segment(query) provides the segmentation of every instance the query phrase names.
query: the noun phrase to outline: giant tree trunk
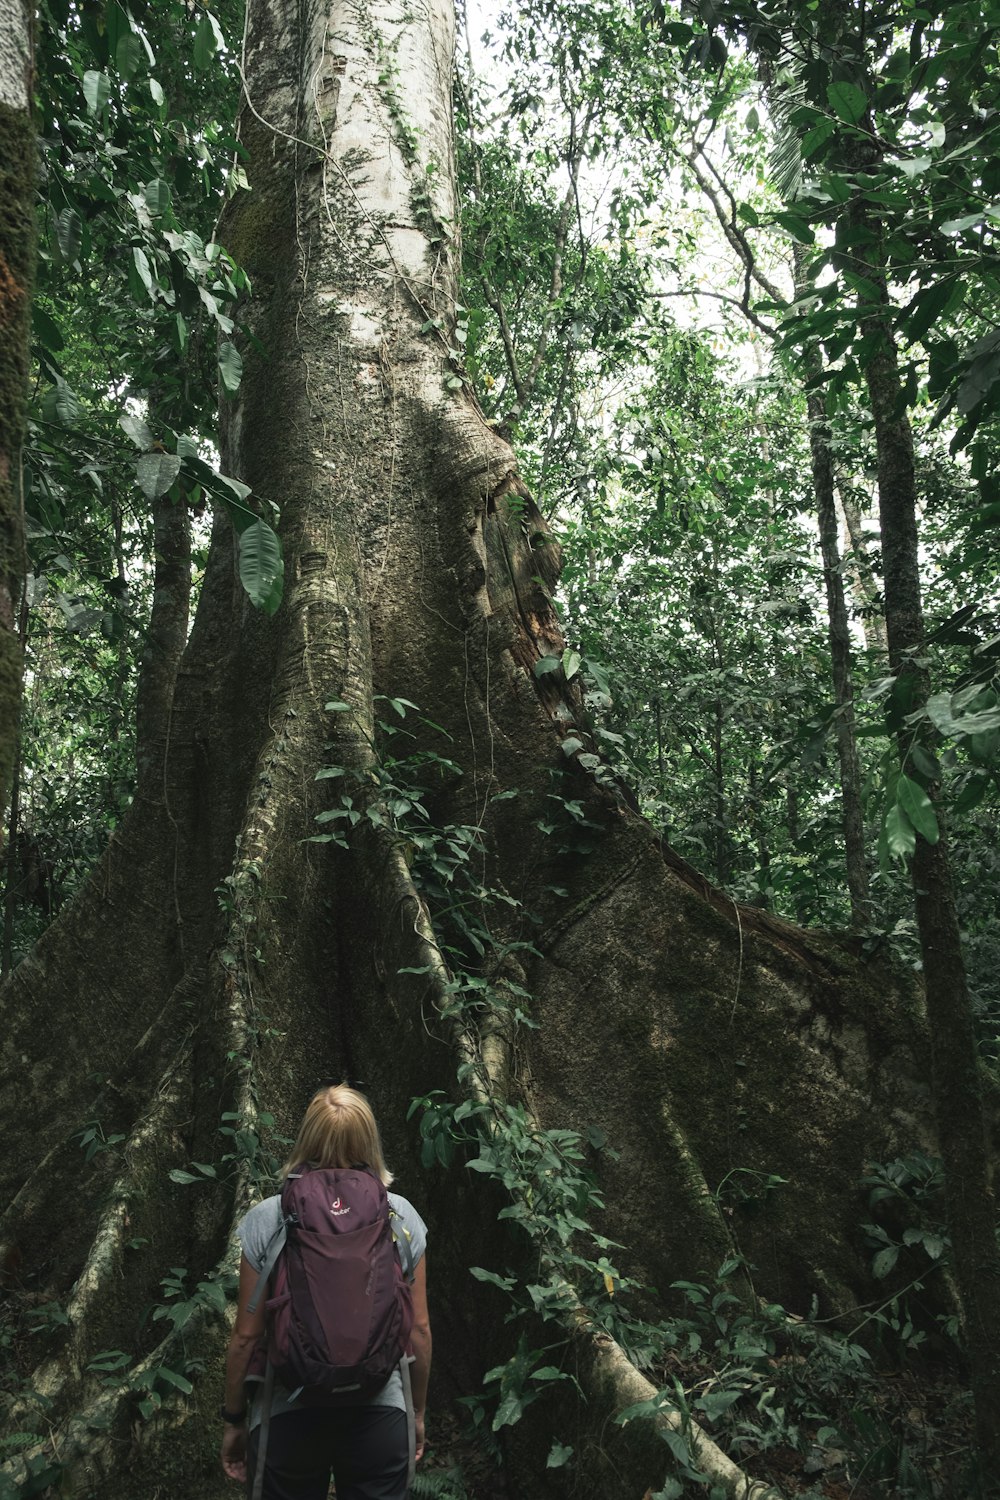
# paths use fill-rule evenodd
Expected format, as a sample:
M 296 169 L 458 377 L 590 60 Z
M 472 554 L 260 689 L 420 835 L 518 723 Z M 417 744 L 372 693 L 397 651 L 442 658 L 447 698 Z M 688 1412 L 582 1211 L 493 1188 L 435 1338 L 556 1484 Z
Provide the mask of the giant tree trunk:
M 669 851 L 597 773 L 573 686 L 533 665 L 563 647 L 549 596 L 558 558 L 505 445 L 484 421 L 449 356 L 457 264 L 449 100 L 451 0 L 432 0 L 402 20 L 397 5 L 253 0 L 248 21 L 242 130 L 252 188 L 232 201 L 223 237 L 251 275 L 243 387 L 224 413 L 225 462 L 265 501 L 280 503 L 286 598 L 273 619 L 251 609 L 238 584 L 234 532 L 219 515 L 191 638 L 170 681 L 181 599 L 168 606 L 144 723 L 140 793 L 92 880 L 3 990 L 3 1264 L 20 1268 L 13 1289 L 66 1315 L 24 1373 L 47 1401 L 46 1440 L 5 1467 L 59 1462 L 66 1492 L 138 1500 L 157 1482 L 190 1500 L 225 1494 L 215 1458 L 221 1329 L 207 1317 L 162 1342 L 165 1320 L 141 1319 L 171 1267 L 186 1267 L 189 1288 L 232 1260 L 231 1225 L 260 1184 L 261 1110 L 287 1135 L 317 1080 L 343 1073 L 366 1080 L 400 1185 L 427 1216 L 437 1358 L 432 1407 L 475 1388 L 484 1368 L 511 1351 L 494 1294 L 468 1276 L 469 1264 L 522 1265 L 528 1253 L 494 1218 L 504 1199 L 460 1167 L 423 1169 L 407 1102 L 434 1089 L 509 1097 L 542 1127 L 599 1128 L 620 1157 L 600 1174 L 623 1271 L 645 1283 L 654 1308 L 677 1277 L 711 1275 L 738 1239 L 764 1296 L 832 1317 L 868 1290 L 855 1184 L 866 1163 L 933 1140 L 926 1119 L 926 1050 L 918 1002 L 836 946 L 720 896 Z M 499 891 L 483 973 L 496 997 L 517 982 L 540 1029 L 526 1033 L 498 1001 L 456 1017 L 442 945 L 448 919 L 425 905 L 379 789 L 377 720 L 396 718 L 381 700 L 406 696 L 439 731 L 407 711 L 417 750 L 444 753 L 459 769 L 440 777 L 431 807 L 435 822 L 480 829 L 483 884 Z M 649 1387 L 579 1306 L 565 1334 L 590 1405 L 578 1415 L 578 1468 L 547 1472 L 527 1426 L 510 1444 L 521 1496 L 577 1491 L 621 1500 L 662 1484 L 668 1449 L 615 1433 L 608 1417 Z M 765 1220 L 746 1219 L 712 1195 L 737 1167 L 788 1179 Z M 211 1368 L 170 1414 L 134 1426 L 138 1401 L 197 1356 Z M 360 805 L 370 802 L 346 849 L 308 841 L 350 785 Z M 573 824 L 571 802 L 595 825 L 587 855 L 538 825 Z M 109 1349 L 134 1360 L 128 1378 L 104 1384 L 88 1364 Z M 201 1161 L 219 1172 L 194 1185 L 170 1179 Z M 86 1165 L 77 1136 L 96 1122 L 100 1147 Z M 38 1410 L 23 1398 L 10 1415 L 29 1433 Z

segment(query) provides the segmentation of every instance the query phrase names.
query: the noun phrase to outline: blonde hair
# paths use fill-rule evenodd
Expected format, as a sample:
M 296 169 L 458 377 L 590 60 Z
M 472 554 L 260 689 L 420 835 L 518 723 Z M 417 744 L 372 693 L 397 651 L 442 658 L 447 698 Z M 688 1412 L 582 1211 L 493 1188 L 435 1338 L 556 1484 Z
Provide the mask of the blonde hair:
M 323 1087 L 316 1093 L 307 1107 L 291 1154 L 281 1173 L 282 1181 L 308 1163 L 317 1167 L 346 1168 L 362 1164 L 368 1166 L 388 1188 L 394 1177 L 385 1164 L 378 1126 L 370 1106 L 364 1096 L 346 1084 Z

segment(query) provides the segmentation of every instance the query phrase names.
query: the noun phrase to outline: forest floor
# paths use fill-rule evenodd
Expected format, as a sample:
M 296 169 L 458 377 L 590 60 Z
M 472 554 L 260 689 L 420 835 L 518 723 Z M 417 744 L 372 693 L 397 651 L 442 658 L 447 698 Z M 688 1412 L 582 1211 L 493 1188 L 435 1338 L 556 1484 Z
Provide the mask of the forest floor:
M 873 1371 L 862 1394 L 846 1389 L 827 1392 L 830 1411 L 836 1408 L 837 1426 L 822 1412 L 816 1410 L 813 1421 L 794 1425 L 786 1442 L 775 1439 L 754 1445 L 749 1418 L 715 1424 L 711 1434 L 753 1478 L 766 1481 L 788 1500 L 969 1500 L 976 1490 L 968 1468 L 973 1450 L 973 1420 L 968 1394 L 957 1386 L 953 1371 Z M 461 1416 L 441 1412 L 435 1418 L 432 1443 L 418 1473 L 414 1500 L 529 1500 L 531 1495 L 515 1492 L 496 1460 L 472 1434 Z M 676 1495 L 705 1496 L 705 1490 L 691 1482 Z M 635 1500 L 658 1500 L 658 1491 L 651 1489 Z M 669 1453 L 664 1447 L 664 1474 L 668 1473 Z M 731 1441 L 738 1433 L 740 1447 Z M 776 1371 L 778 1385 L 784 1372 Z

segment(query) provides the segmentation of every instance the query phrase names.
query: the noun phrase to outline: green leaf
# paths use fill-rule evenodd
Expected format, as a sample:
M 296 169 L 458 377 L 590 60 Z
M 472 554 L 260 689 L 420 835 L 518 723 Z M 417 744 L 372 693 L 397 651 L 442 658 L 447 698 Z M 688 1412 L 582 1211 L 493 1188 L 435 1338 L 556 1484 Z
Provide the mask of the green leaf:
M 574 1454 L 574 1448 L 570 1445 L 563 1445 L 557 1441 L 553 1441 L 546 1462 L 546 1468 L 558 1468 L 564 1466 Z
M 907 338 L 911 341 L 921 340 L 940 318 L 960 306 L 965 297 L 966 287 L 963 283 L 947 279 L 933 283 L 916 293 L 900 316 L 900 324 Z
M 923 157 L 903 158 L 899 159 L 898 165 L 906 177 L 912 179 L 926 171 L 932 164 L 932 158 L 924 156 Z
M 84 75 L 82 84 L 85 99 L 89 113 L 94 116 L 104 109 L 109 100 L 111 91 L 110 81 L 105 73 L 89 69 Z
M 165 96 L 161 84 L 155 79 L 150 77 L 149 84 L 150 96 L 157 107 L 162 107 L 165 102 Z
M 208 1304 L 216 1313 L 225 1314 L 227 1302 L 225 1293 L 221 1285 L 217 1282 L 201 1282 L 198 1289 L 202 1301 Z
M 953 812 L 957 815 L 961 815 L 972 810 L 982 802 L 992 783 L 992 779 L 985 771 L 977 770 L 969 773 L 953 805 Z
M 153 437 L 150 429 L 144 420 L 130 413 L 125 412 L 119 418 L 119 426 L 137 447 L 145 453 L 153 447 Z
M 80 400 L 62 377 L 57 377 L 55 385 L 46 392 L 42 402 L 43 415 L 47 420 L 68 428 L 74 426 L 82 418 L 84 410 Z
M 229 395 L 235 395 L 239 388 L 242 378 L 243 366 L 241 356 L 235 345 L 230 342 L 226 342 L 221 345 L 218 362 L 221 382 L 225 392 Z
M 916 847 L 916 838 L 914 830 L 902 807 L 897 802 L 888 811 L 885 822 L 886 843 L 889 853 L 900 860 L 911 857 Z
M 985 214 L 981 211 L 943 222 L 940 226 L 941 232 L 946 234 L 962 232 L 967 229 L 980 224 Z
M 743 1393 L 740 1389 L 709 1391 L 695 1402 L 696 1408 L 704 1412 L 711 1420 L 715 1420 L 726 1412 L 739 1400 Z
M 65 206 L 55 218 L 54 225 L 57 247 L 61 257 L 68 265 L 76 262 L 79 256 L 82 238 L 82 219 L 73 207 Z
M 546 655 L 535 662 L 533 668 L 534 676 L 538 678 L 558 672 L 561 667 L 561 661 L 559 657 L 552 655 Z
M 939 829 L 935 811 L 926 791 L 904 774 L 900 774 L 897 785 L 897 802 L 902 807 L 914 829 L 930 844 L 936 844 L 939 838 Z
M 868 105 L 867 97 L 861 89 L 852 83 L 842 81 L 833 83 L 827 89 L 828 102 L 839 118 L 849 124 L 856 124 L 865 113 Z
M 168 1173 L 168 1178 L 175 1183 L 182 1185 L 187 1185 L 202 1180 L 195 1175 L 178 1168 L 172 1168 Z
M 571 680 L 579 670 L 582 660 L 580 653 L 568 648 L 562 653 L 562 664 L 565 676 L 567 681 Z
M 144 189 L 145 202 L 151 214 L 155 217 L 166 213 L 170 206 L 171 196 L 169 184 L 163 178 L 155 178 L 147 184 Z
M 148 500 L 153 501 L 165 494 L 170 488 L 180 472 L 181 460 L 177 455 L 163 452 L 150 452 L 142 455 L 136 462 L 136 474 L 139 485 Z
M 115 49 L 115 61 L 118 72 L 125 80 L 129 79 L 135 74 L 144 56 L 142 44 L 138 36 L 133 31 L 127 31 L 120 38 Z
M 537 1392 L 509 1391 L 500 1402 L 492 1424 L 492 1431 L 497 1432 L 507 1425 L 514 1425 L 520 1418 L 524 1410 L 532 1402 Z
M 154 295 L 154 281 L 148 258 L 142 248 L 135 245 L 132 249 L 132 259 L 135 270 L 142 284 L 152 299 Z
M 32 308 L 32 324 L 34 333 L 43 347 L 51 352 L 58 352 L 64 348 L 65 342 L 58 325 L 52 317 L 36 302 Z
M 201 71 L 210 66 L 219 46 L 224 44 L 224 39 L 216 17 L 210 12 L 205 12 L 201 18 L 195 33 L 193 55 L 195 67 Z
M 280 541 L 275 531 L 264 521 L 257 519 L 239 535 L 239 573 L 241 583 L 253 603 L 269 615 L 274 615 L 281 601 L 283 588 L 283 560 Z
M 857 292 L 869 301 L 882 302 L 882 293 L 880 287 L 868 278 L 850 269 L 844 268 L 841 274 L 846 284 L 853 290 Z
M 814 232 L 806 220 L 797 214 L 786 212 L 778 212 L 773 215 L 774 220 L 784 228 L 796 239 L 802 243 L 810 245 L 816 242 Z
M 1000 707 L 991 707 L 967 713 L 957 713 L 953 711 L 951 694 L 942 691 L 928 699 L 926 706 L 927 713 L 937 729 L 944 735 L 960 737 L 982 733 L 1000 727 Z
M 898 1258 L 899 1248 L 895 1245 L 890 1245 L 879 1251 L 873 1259 L 872 1267 L 873 1275 L 878 1279 L 884 1278 L 894 1267 Z
M 517 1283 L 516 1277 L 504 1277 L 480 1267 L 474 1266 L 469 1268 L 471 1275 L 481 1281 L 490 1283 L 507 1292 L 511 1292 Z
M 191 1394 L 194 1388 L 192 1382 L 178 1372 L 166 1366 L 160 1366 L 156 1373 L 160 1379 L 173 1386 L 185 1394 Z
M 836 132 L 837 127 L 835 121 L 827 119 L 822 121 L 806 132 L 801 141 L 801 153 L 804 160 L 810 159 Z

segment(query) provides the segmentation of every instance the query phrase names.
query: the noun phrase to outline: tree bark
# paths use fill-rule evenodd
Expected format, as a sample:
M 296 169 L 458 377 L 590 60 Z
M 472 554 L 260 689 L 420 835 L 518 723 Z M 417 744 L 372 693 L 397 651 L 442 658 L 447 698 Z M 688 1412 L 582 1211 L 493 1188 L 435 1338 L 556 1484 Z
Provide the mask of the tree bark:
M 862 620 L 867 649 L 883 663 L 888 661 L 888 648 L 881 591 L 869 560 L 862 528 L 862 516 L 854 487 L 842 473 L 837 484 L 849 552 L 850 564 L 855 592 L 862 610 Z
M 853 677 L 849 627 L 839 552 L 833 455 L 824 398 L 813 389 L 807 392 L 810 454 L 823 566 L 835 707 L 835 733 L 839 764 L 844 837 L 845 862 L 853 925 L 861 928 L 870 920 L 871 910 L 861 793 L 861 776 L 855 731 Z M 805 254 L 799 246 L 794 251 L 796 298 L 806 289 Z M 811 378 L 822 372 L 822 359 L 819 350 L 810 347 L 805 356 L 806 373 Z
M 449 97 L 453 17 L 448 0 L 433 0 L 403 20 L 392 3 L 253 0 L 248 10 L 240 132 L 252 189 L 233 198 L 221 232 L 255 289 L 242 308 L 244 383 L 222 414 L 224 467 L 281 508 L 286 597 L 273 619 L 251 609 L 239 585 L 233 527 L 219 514 L 191 635 L 144 744 L 151 766 L 94 876 L 0 993 L 2 1066 L 21 1085 L 0 1097 L 1 1264 L 16 1259 L 65 1318 L 23 1375 L 46 1398 L 48 1438 L 2 1467 L 16 1479 L 31 1459 L 59 1458 L 64 1493 L 133 1500 L 158 1484 L 195 1500 L 223 1495 L 216 1457 L 218 1386 L 198 1379 L 191 1400 L 142 1425 L 135 1404 L 159 1369 L 221 1368 L 222 1334 L 202 1309 L 181 1340 L 135 1312 L 162 1303 L 161 1278 L 180 1265 L 190 1287 L 233 1264 L 231 1225 L 264 1184 L 271 1127 L 288 1136 L 318 1078 L 340 1074 L 366 1080 L 400 1184 L 429 1220 L 437 1364 L 432 1405 L 476 1391 L 484 1369 L 511 1353 L 503 1311 L 467 1268 L 537 1265 L 538 1253 L 495 1219 L 505 1200 L 471 1173 L 423 1166 L 408 1101 L 433 1093 L 518 1105 L 533 1127 L 602 1131 L 619 1154 L 612 1170 L 595 1155 L 620 1260 L 661 1316 L 677 1276 L 710 1274 L 739 1241 L 762 1293 L 804 1313 L 814 1297 L 827 1317 L 864 1299 L 871 1285 L 857 1233 L 856 1183 L 866 1164 L 935 1140 L 925 1105 L 926 1042 L 916 997 L 836 945 L 720 895 L 669 850 L 581 754 L 595 754 L 575 685 L 533 667 L 564 648 L 549 593 L 559 556 L 504 444 L 484 421 L 448 354 L 458 266 Z M 473 829 L 491 936 L 485 957 L 462 962 L 496 994 L 516 983 L 538 1029 L 525 1031 L 499 1003 L 456 1016 L 451 986 L 459 961 L 446 910 L 420 888 L 413 842 L 391 826 L 384 776 L 417 753 L 447 757 L 426 798 L 436 827 Z M 580 1310 L 601 1288 L 573 1287 L 562 1337 L 593 1397 L 579 1438 L 578 1493 L 621 1500 L 663 1483 L 664 1445 L 625 1442 L 612 1468 L 603 1461 L 604 1425 L 625 1402 L 632 1376 L 620 1348 Z M 715 1191 L 735 1167 L 788 1179 L 765 1221 L 724 1214 Z M 544 1466 L 551 1435 L 525 1422 L 509 1439 L 529 1497 L 559 1493 L 561 1477 Z M 346 849 L 309 841 L 350 785 L 361 817 Z M 570 804 L 584 807 L 593 836 L 589 853 L 562 846 L 552 819 L 574 824 Z M 119 1385 L 104 1386 L 90 1362 L 111 1348 L 134 1360 Z M 735 1495 L 743 1478 L 709 1443 L 703 1461 Z M 96 1120 L 106 1146 L 84 1163 L 78 1135 Z M 193 1184 L 170 1179 L 201 1161 L 218 1172 Z M 388 699 L 420 705 L 400 720 Z M 32 1432 L 23 1402 L 10 1419 Z M 378 721 L 416 735 L 400 743 Z
M 929 692 L 922 609 L 916 475 L 912 434 L 900 378 L 880 225 L 860 192 L 846 210 L 853 243 L 866 246 L 849 258 L 876 291 L 859 293 L 860 322 L 873 346 L 863 367 L 875 431 L 886 628 L 890 668 L 897 678 L 892 707 L 901 771 L 919 778 L 934 808 L 940 836 L 932 843 L 917 829 L 911 872 L 931 1043 L 933 1096 L 944 1168 L 949 1227 L 964 1324 L 975 1413 L 980 1485 L 984 1495 L 1000 1494 L 1000 1254 L 984 1092 L 954 894 L 939 783 L 914 769 L 913 750 L 923 749 L 925 763 L 934 763 L 936 732 L 923 711 Z M 877 138 L 869 120 L 870 134 L 850 140 L 849 166 L 861 174 L 879 160 Z M 851 52 L 861 51 L 858 37 L 850 37 Z
M 936 784 L 926 788 L 938 815 L 939 839 L 932 845 L 917 831 L 912 878 L 932 1047 L 934 1099 L 945 1172 L 948 1218 L 964 1320 L 975 1408 L 982 1493 L 1000 1494 L 1000 1255 L 982 1083 L 962 945 L 952 885 L 946 832 Z M 906 714 L 898 733 L 901 764 L 906 769 L 913 746 L 922 744 L 933 755 L 933 736 L 926 722 L 906 722 L 924 706 L 928 691 L 926 669 L 921 660 L 923 634 L 916 507 L 917 497 L 912 438 L 902 399 L 895 347 L 886 315 L 878 311 L 881 344 L 866 371 L 878 449 L 880 513 L 890 668 L 898 675 Z M 885 288 L 881 267 L 868 265 L 866 271 Z
M 25 572 L 21 465 L 29 350 L 30 302 L 35 252 L 34 206 L 35 192 L 35 152 L 31 105 L 32 71 L 32 7 L 24 0 L 2 0 L 0 7 L 0 840 L 16 752 L 23 666 L 17 628 L 17 603 Z

